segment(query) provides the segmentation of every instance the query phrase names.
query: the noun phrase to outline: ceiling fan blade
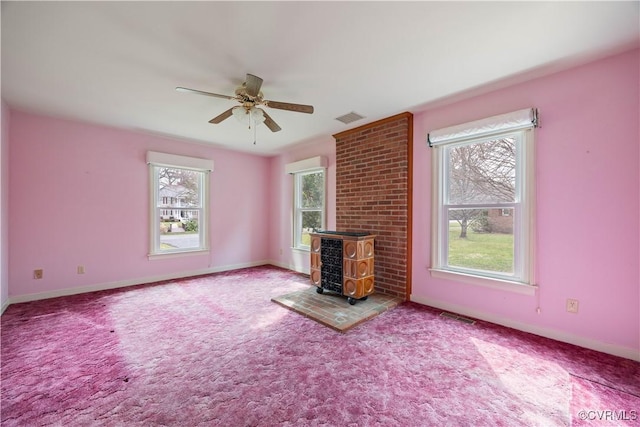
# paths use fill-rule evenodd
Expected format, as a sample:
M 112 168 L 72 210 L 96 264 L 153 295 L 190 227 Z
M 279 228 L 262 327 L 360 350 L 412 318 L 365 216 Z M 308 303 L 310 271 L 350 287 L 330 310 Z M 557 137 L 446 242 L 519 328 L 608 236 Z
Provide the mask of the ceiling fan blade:
M 263 81 L 261 78 L 251 74 L 246 74 L 246 80 L 245 85 L 247 94 L 251 96 L 251 97 L 255 97 L 259 94 Z
M 274 101 L 265 101 L 265 104 L 269 107 L 277 109 L 305 113 L 312 114 L 314 111 L 314 107 L 310 105 L 306 105 L 289 103 Z
M 224 95 L 213 93 L 198 90 L 181 87 L 176 87 L 176 91 L 183 92 L 189 92 L 203 95 L 221 98 L 228 99 L 233 99 L 236 97 L 232 96 Z
M 281 130 L 280 126 L 263 110 L 263 114 L 265 118 L 264 123 L 272 132 L 277 132 Z
M 216 124 L 218 124 L 232 115 L 232 112 L 233 108 L 230 108 L 219 115 L 210 120 L 209 123 Z

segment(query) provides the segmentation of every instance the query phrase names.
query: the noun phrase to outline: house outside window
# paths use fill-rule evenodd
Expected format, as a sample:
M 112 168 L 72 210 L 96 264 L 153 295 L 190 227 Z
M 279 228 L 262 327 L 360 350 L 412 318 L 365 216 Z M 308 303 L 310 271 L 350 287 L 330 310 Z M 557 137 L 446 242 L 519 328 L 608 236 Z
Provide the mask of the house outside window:
M 149 257 L 153 258 L 157 256 L 205 252 L 209 249 L 208 234 L 208 189 L 209 173 L 213 168 L 213 162 L 209 160 L 178 156 L 162 153 L 149 152 L 147 156 L 150 172 L 150 203 L 151 207 L 150 220 L 150 246 Z
M 448 278 L 465 277 L 467 281 L 498 280 L 504 283 L 534 285 L 533 271 L 534 203 L 533 154 L 533 128 L 537 121 L 536 110 L 523 110 L 471 123 L 436 131 L 434 144 L 429 138 L 434 150 L 433 178 L 434 182 L 433 193 L 432 274 Z

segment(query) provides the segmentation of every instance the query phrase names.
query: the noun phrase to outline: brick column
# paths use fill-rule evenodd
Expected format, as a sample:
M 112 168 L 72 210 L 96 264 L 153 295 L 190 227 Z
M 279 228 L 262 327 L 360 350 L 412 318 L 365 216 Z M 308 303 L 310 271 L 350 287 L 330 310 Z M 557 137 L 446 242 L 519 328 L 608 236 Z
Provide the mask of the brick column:
M 403 113 L 335 135 L 336 143 L 336 229 L 340 231 L 362 231 L 377 235 L 375 246 L 375 291 L 409 299 L 411 284 L 411 222 L 413 118 L 412 113 Z

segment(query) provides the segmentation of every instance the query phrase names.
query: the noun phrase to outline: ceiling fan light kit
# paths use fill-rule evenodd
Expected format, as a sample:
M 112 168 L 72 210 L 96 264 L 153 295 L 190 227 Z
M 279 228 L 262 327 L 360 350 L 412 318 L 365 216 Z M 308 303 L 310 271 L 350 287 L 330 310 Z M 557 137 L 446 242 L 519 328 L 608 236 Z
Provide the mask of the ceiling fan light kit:
M 240 122 L 244 124 L 248 124 L 249 129 L 251 129 L 252 125 L 256 126 L 264 122 L 266 118 L 262 109 L 255 107 L 236 106 L 232 108 L 232 115 Z
M 263 94 L 260 90 L 263 82 L 261 78 L 251 74 L 247 74 L 245 82 L 235 90 L 235 96 L 225 95 L 181 87 L 176 87 L 176 90 L 182 92 L 189 92 L 202 95 L 234 100 L 242 104 L 241 106 L 232 107 L 210 120 L 209 123 L 218 124 L 232 115 L 243 123 L 248 123 L 249 127 L 254 126 L 254 130 L 257 125 L 263 123 L 273 132 L 281 131 L 281 127 L 271 118 L 267 112 L 257 106 L 262 106 L 277 109 L 303 113 L 312 114 L 314 110 L 313 106 L 275 101 L 265 100 Z

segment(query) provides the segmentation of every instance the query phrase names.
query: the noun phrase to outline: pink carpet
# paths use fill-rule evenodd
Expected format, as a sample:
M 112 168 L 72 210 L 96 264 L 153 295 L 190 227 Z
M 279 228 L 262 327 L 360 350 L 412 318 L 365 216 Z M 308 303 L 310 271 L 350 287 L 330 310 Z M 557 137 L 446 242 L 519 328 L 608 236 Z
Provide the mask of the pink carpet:
M 439 316 L 439 311 L 408 302 L 342 334 L 271 302 L 271 298 L 310 286 L 306 277 L 274 267 L 258 267 L 208 276 L 9 306 L 1 320 L 1 420 L 3 426 L 410 426 L 563 426 L 640 425 L 640 363 L 626 360 L 482 322 L 471 325 Z

